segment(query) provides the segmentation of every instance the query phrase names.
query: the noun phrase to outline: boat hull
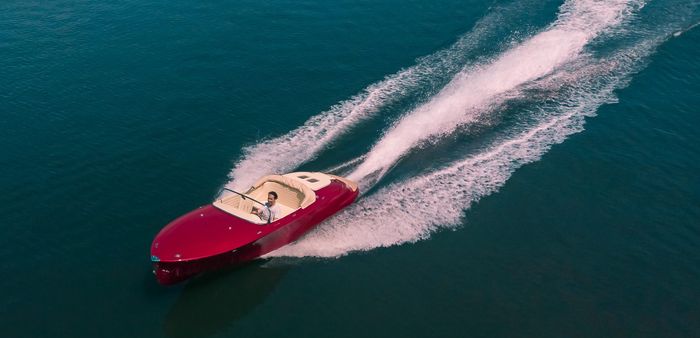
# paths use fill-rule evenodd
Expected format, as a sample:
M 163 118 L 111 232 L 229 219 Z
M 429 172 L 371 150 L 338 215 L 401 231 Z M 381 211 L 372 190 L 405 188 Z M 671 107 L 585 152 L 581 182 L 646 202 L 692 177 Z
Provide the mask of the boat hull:
M 262 256 L 296 240 L 324 220 L 336 213 L 350 204 L 357 198 L 359 191 L 352 189 L 339 180 L 333 180 L 329 186 L 316 191 L 317 199 L 313 204 L 304 209 L 300 209 L 289 215 L 271 224 L 258 226 L 263 234 L 247 243 L 242 245 L 238 242 L 230 241 L 230 246 L 226 245 L 227 238 L 223 238 L 221 243 L 216 243 L 218 247 L 225 247 L 225 251 L 194 258 L 184 258 L 165 260 L 158 259 L 153 263 L 154 273 L 159 284 L 168 285 L 178 283 L 204 272 L 217 270 L 246 263 Z M 154 240 L 151 250 L 152 257 L 159 257 L 159 247 L 164 246 L 162 235 L 168 229 L 167 225 Z M 207 223 L 206 227 L 214 227 L 223 222 L 241 222 L 238 218 L 229 214 L 222 215 L 214 222 Z M 190 214 L 224 213 L 212 205 L 208 205 L 195 210 Z M 173 221 L 182 223 L 182 220 Z

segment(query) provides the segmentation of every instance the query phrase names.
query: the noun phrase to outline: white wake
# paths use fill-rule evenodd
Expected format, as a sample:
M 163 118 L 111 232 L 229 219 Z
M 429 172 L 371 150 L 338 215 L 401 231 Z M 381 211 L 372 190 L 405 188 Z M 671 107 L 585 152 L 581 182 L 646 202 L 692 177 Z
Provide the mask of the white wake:
M 433 80 L 441 75 L 453 73 L 463 65 L 465 56 L 482 42 L 490 38 L 493 28 L 503 24 L 509 15 L 515 15 L 520 11 L 518 7 L 511 8 L 496 8 L 476 23 L 473 29 L 448 48 L 418 60 L 417 64 L 387 77 L 381 81 L 369 86 L 361 93 L 332 107 L 327 111 L 312 117 L 302 126 L 283 135 L 243 148 L 243 154 L 229 175 L 228 188 L 240 189 L 248 186 L 260 177 L 267 174 L 289 172 L 301 164 L 314 158 L 331 143 L 362 122 L 374 117 L 383 107 L 408 95 L 421 86 L 430 85 Z
M 563 142 L 569 135 L 582 131 L 586 117 L 594 115 L 600 105 L 615 102 L 614 90 L 626 85 L 630 74 L 638 64 L 635 60 L 646 57 L 656 45 L 657 41 L 649 41 L 604 60 L 592 60 L 581 68 L 555 75 L 555 79 L 543 79 L 541 86 L 569 86 L 566 96 L 559 98 L 557 107 L 532 107 L 536 122 L 518 126 L 509 133 L 475 155 L 452 163 L 440 170 L 386 186 L 370 196 L 365 197 L 321 225 L 300 240 L 271 253 L 267 257 L 338 257 L 354 251 L 363 251 L 426 239 L 435 231 L 461 224 L 464 211 L 481 198 L 498 190 L 518 167 L 537 160 L 555 144 Z
M 358 167 L 354 177 L 364 177 L 359 173 L 385 169 L 421 141 L 451 132 L 460 125 L 473 120 L 470 114 L 485 114 L 503 92 L 515 90 L 517 86 L 554 95 L 546 99 L 534 102 L 520 113 L 529 117 L 508 128 L 481 149 L 438 170 L 388 185 L 361 199 L 296 242 L 271 253 L 267 257 L 338 257 L 354 251 L 362 251 L 426 239 L 435 231 L 461 224 L 464 211 L 481 198 L 498 190 L 518 167 L 537 160 L 555 144 L 563 142 L 569 135 L 583 130 L 585 118 L 594 115 L 602 104 L 615 102 L 614 90 L 625 86 L 631 76 L 666 36 L 651 37 L 604 57 L 596 57 L 583 51 L 584 44 L 597 36 L 611 32 L 644 4 L 630 1 L 568 1 L 562 7 L 557 21 L 548 29 L 525 41 L 487 65 L 472 68 L 460 74 L 434 99 L 404 117 L 386 134 L 364 159 L 366 168 Z M 420 132 L 408 127 L 429 113 L 428 106 L 438 110 L 437 127 L 418 125 Z M 388 151 L 381 157 L 374 155 L 392 136 L 397 147 L 394 152 Z M 488 77 L 508 85 L 488 84 Z M 476 91 L 487 98 L 474 96 L 470 91 Z M 571 34 L 572 41 L 566 42 L 565 34 Z M 548 48 L 548 56 L 541 53 L 542 48 Z M 402 144 L 404 137 L 410 138 Z
M 521 100 L 528 103 L 518 108 L 516 119 L 508 124 L 494 126 L 493 134 L 480 140 L 483 145 L 457 157 L 453 162 L 426 169 L 419 175 L 380 187 L 319 226 L 298 241 L 271 253 L 267 257 L 339 257 L 354 251 L 363 251 L 426 239 L 437 230 L 461 225 L 465 210 L 481 198 L 498 190 L 519 167 L 537 160 L 554 145 L 562 142 L 570 135 L 583 130 L 586 117 L 593 116 L 601 105 L 615 102 L 615 90 L 625 86 L 635 71 L 639 70 L 657 46 L 676 31 L 677 27 L 668 34 L 640 33 L 631 44 L 627 39 L 627 29 L 645 3 L 641 0 L 567 0 L 560 8 L 557 18 L 548 27 L 486 61 L 467 64 L 463 54 L 473 52 L 481 41 L 488 40 L 502 17 L 498 12 L 491 13 L 452 47 L 420 60 L 415 66 L 401 71 L 368 88 L 360 94 L 312 118 L 302 126 L 282 136 L 248 147 L 230 175 L 237 187 L 246 186 L 263 174 L 289 171 L 314 158 L 340 137 L 379 113 L 388 105 L 433 85 L 434 78 L 453 78 L 443 88 L 400 118 L 381 136 L 368 153 L 328 169 L 346 172 L 355 169 L 349 177 L 361 181 L 363 189 L 373 186 L 406 155 L 432 146 L 432 142 L 443 142 L 446 136 L 498 113 L 505 103 Z M 602 40 L 622 43 L 606 54 L 597 56 L 587 47 Z
M 482 114 L 488 112 L 490 107 L 498 104 L 503 94 L 513 90 L 524 84 L 549 74 L 563 65 L 581 56 L 586 45 L 606 30 L 619 24 L 641 5 L 641 3 L 627 0 L 569 0 L 562 6 L 557 20 L 541 33 L 537 34 L 499 56 L 490 63 L 472 66 L 462 71 L 441 91 L 428 102 L 409 113 L 389 130 L 368 154 L 367 159 L 348 177 L 361 183 L 365 178 L 371 176 L 372 181 L 360 185 L 366 188 L 382 177 L 402 156 L 421 143 L 432 138 L 439 138 L 454 131 L 459 126 L 473 122 Z

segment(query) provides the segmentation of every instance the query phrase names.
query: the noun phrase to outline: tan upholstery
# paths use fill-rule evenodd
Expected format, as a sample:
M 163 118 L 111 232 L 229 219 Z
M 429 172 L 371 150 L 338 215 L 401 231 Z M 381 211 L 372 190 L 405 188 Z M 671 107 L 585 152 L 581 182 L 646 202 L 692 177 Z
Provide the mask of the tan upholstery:
M 252 197 L 263 202 L 267 201 L 267 197 L 269 192 L 273 191 L 277 193 L 278 197 L 277 203 L 296 209 L 300 207 L 304 197 L 303 193 L 298 190 L 289 188 L 289 187 L 276 182 L 266 182 L 248 193 Z
M 252 212 L 252 209 L 254 205 L 259 205 L 250 199 L 245 199 L 240 202 L 238 208 L 239 209 L 245 212 L 250 213 Z
M 315 202 L 316 194 L 314 190 L 318 190 L 330 184 L 333 178 L 341 181 L 353 190 L 357 190 L 357 183 L 345 178 L 333 175 L 316 172 L 296 172 L 283 175 L 270 175 L 260 178 L 245 194 L 248 198 L 243 198 L 237 194 L 228 194 L 215 201 L 214 206 L 228 213 L 253 223 L 262 224 L 267 223 L 252 213 L 253 207 L 262 208 L 260 204 L 256 203 L 252 199 L 265 203 L 269 192 L 275 191 L 278 196 L 277 204 L 280 212 L 276 219 L 282 218 L 301 208 L 305 208 Z
M 247 193 L 259 200 L 266 201 L 267 195 L 270 191 L 275 191 L 278 195 L 278 201 L 287 206 L 294 208 L 305 208 L 314 202 L 316 198 L 316 193 L 303 183 L 293 178 L 277 175 L 268 175 L 258 180 Z
M 256 224 L 264 224 L 267 222 L 260 219 L 258 216 L 251 213 L 254 205 L 259 209 L 259 208 L 263 207 L 249 198 L 243 199 L 240 195 L 232 194 L 215 201 L 213 204 L 218 208 L 228 213 Z M 283 218 L 298 209 L 300 207 L 290 207 L 279 202 L 279 199 L 277 203 L 279 210 L 279 214 L 277 215 L 277 219 Z M 266 199 L 259 199 L 250 195 L 248 195 L 262 202 L 266 201 Z
M 228 213 L 253 223 L 263 224 L 264 222 L 258 216 L 251 213 L 253 204 L 258 204 L 249 199 L 244 199 L 239 195 L 235 194 L 231 194 L 214 201 L 213 205 L 218 208 Z
M 222 197 L 213 203 L 217 208 L 253 223 L 262 224 L 267 223 L 254 214 L 251 214 L 253 207 L 259 208 L 263 207 L 251 199 L 254 199 L 265 204 L 269 192 L 275 191 L 278 196 L 277 204 L 280 212 L 277 216 L 277 220 L 292 213 L 297 209 L 306 207 L 315 201 L 316 196 L 315 192 L 301 182 L 293 178 L 286 177 L 279 175 L 270 175 L 262 178 L 244 194 L 252 198 L 243 198 L 237 194 L 230 194 Z

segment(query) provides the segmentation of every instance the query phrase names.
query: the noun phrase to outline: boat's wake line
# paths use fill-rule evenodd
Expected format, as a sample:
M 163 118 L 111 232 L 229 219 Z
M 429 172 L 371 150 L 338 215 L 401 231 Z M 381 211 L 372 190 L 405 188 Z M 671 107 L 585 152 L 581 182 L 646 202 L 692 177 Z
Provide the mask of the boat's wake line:
M 247 187 L 262 175 L 274 173 L 287 172 L 314 158 L 339 137 L 347 133 L 359 124 L 373 117 L 385 106 L 423 89 L 437 85 L 435 80 L 458 71 L 465 64 L 465 57 L 482 43 L 489 41 L 494 33 L 494 27 L 502 26 L 508 19 L 509 15 L 514 15 L 519 12 L 518 6 L 505 8 L 495 8 L 487 15 L 476 23 L 473 29 L 448 48 L 426 57 L 419 59 L 417 64 L 387 77 L 383 80 L 368 87 L 361 93 L 332 107 L 327 111 L 313 117 L 300 127 L 286 134 L 244 148 L 242 156 L 229 175 L 230 181 L 227 187 L 236 189 Z
M 596 37 L 619 24 L 644 3 L 636 1 L 622 0 L 609 1 L 593 0 L 569 0 L 561 7 L 558 19 L 544 31 L 537 34 L 485 64 L 468 67 L 453 78 L 451 82 L 428 102 L 409 113 L 394 125 L 371 150 L 366 159 L 348 178 L 361 182 L 362 187 L 367 188 L 382 177 L 403 156 L 430 139 L 439 139 L 454 132 L 459 126 L 475 122 L 482 115 L 490 112 L 492 107 L 499 105 L 505 94 L 529 82 L 547 75 L 566 64 L 582 56 L 585 46 Z M 372 179 L 368 183 L 362 184 L 369 175 Z
M 555 107 L 543 105 L 533 107 L 531 112 L 536 118 L 524 125 L 516 126 L 477 154 L 455 162 L 440 170 L 392 184 L 359 201 L 317 228 L 300 240 L 272 253 L 266 257 L 338 257 L 354 251 L 363 251 L 426 239 L 437 230 L 459 225 L 464 212 L 471 204 L 499 189 L 518 167 L 537 160 L 553 145 L 564 141 L 566 137 L 583 129 L 585 117 L 594 115 L 600 105 L 615 101 L 614 90 L 625 85 L 631 73 L 640 66 L 636 60 L 644 59 L 659 42 L 655 40 L 646 42 L 616 55 L 607 60 L 596 60 L 587 64 L 584 68 L 554 76 L 574 83 L 565 84 L 569 88 L 559 98 Z M 541 86 L 562 86 L 547 79 L 542 81 Z
M 455 161 L 436 168 L 422 168 L 418 175 L 377 189 L 327 221 L 298 241 L 271 253 L 267 257 L 338 257 L 354 251 L 362 251 L 425 239 L 438 229 L 461 225 L 464 212 L 473 203 L 499 189 L 518 167 L 537 160 L 553 145 L 582 130 L 585 117 L 594 115 L 600 105 L 615 101 L 614 90 L 625 86 L 632 74 L 643 66 L 649 54 L 675 30 L 662 34 L 647 32 L 628 37 L 630 23 L 645 2 L 633 0 L 568 0 L 560 9 L 559 17 L 548 28 L 486 62 L 466 66 L 456 54 L 470 50 L 469 43 L 461 42 L 447 50 L 424 59 L 419 64 L 370 87 L 362 94 L 311 119 L 303 126 L 283 136 L 247 148 L 244 156 L 230 175 L 243 187 L 260 174 L 289 171 L 312 159 L 343 134 L 380 111 L 386 105 L 422 88 L 434 76 L 450 74 L 454 76 L 445 87 L 424 103 L 397 120 L 366 154 L 328 169 L 359 181 L 366 192 L 406 155 L 445 140 L 445 136 L 484 120 L 498 122 L 497 116 L 508 102 L 522 101 L 528 104 L 517 108 L 516 118 L 493 126 L 493 132 L 479 142 L 479 147 L 457 155 Z M 610 39 L 615 47 L 598 57 L 585 49 L 588 45 Z M 471 39 L 488 36 L 488 24 L 466 36 Z
M 272 253 L 267 257 L 337 257 L 356 251 L 363 251 L 426 239 L 437 230 L 460 225 L 465 211 L 479 199 L 498 190 L 518 167 L 537 160 L 555 144 L 563 142 L 569 135 L 583 130 L 585 118 L 594 115 L 601 105 L 616 101 L 615 90 L 626 86 L 632 75 L 644 66 L 648 56 L 670 35 L 663 32 L 649 34 L 645 32 L 635 41 L 604 57 L 581 53 L 545 76 L 529 80 L 518 90 L 539 92 L 550 96 L 543 99 L 530 99 L 526 109 L 517 113 L 528 117 L 503 131 L 482 149 L 435 171 L 390 184 L 363 198 L 298 241 Z M 489 112 L 489 104 L 484 104 L 477 113 Z M 571 20 L 576 20 L 571 11 L 563 13 Z M 371 151 L 366 157 L 365 163 L 373 156 Z M 393 130 L 410 117 L 408 114 Z M 457 120 L 452 125 L 459 125 L 463 121 Z M 391 137 L 392 130 L 384 136 Z M 464 111 L 455 110 L 459 115 Z
M 685 33 L 690 31 L 700 26 L 700 22 L 698 22 L 693 24 L 688 27 L 681 30 L 679 30 L 673 33 L 674 38 L 675 37 L 678 37 Z

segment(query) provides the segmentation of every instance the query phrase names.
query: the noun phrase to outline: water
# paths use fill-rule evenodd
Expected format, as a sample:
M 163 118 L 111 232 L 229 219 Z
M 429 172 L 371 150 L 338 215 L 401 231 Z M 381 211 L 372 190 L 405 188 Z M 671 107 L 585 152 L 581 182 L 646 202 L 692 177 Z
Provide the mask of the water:
M 539 1 L 519 0 L 486 2 L 350 1 L 193 2 L 5 2 L 0 5 L 0 180 L 0 261 L 3 267 L 0 331 L 2 337 L 135 337 L 326 336 L 554 337 L 579 336 L 690 337 L 700 335 L 700 253 L 700 134 L 696 129 L 700 99 L 700 4 L 696 1 Z M 244 186 L 263 174 L 296 170 L 329 170 L 359 180 L 363 193 L 358 202 L 294 243 L 253 264 L 166 288 L 158 286 L 150 272 L 149 247 L 153 237 L 166 222 L 215 198 L 223 186 Z

